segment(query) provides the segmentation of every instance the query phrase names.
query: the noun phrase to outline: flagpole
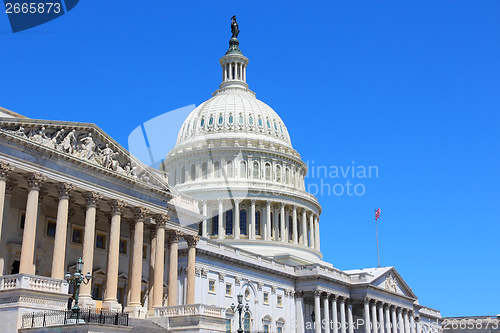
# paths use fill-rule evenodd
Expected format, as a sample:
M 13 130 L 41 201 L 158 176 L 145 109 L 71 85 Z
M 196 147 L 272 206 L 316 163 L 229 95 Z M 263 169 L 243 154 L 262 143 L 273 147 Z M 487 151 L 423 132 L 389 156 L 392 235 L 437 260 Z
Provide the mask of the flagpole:
M 380 267 L 380 262 L 379 249 L 378 234 L 377 219 L 375 219 L 376 231 L 376 235 L 377 251 L 378 267 L 379 269 Z

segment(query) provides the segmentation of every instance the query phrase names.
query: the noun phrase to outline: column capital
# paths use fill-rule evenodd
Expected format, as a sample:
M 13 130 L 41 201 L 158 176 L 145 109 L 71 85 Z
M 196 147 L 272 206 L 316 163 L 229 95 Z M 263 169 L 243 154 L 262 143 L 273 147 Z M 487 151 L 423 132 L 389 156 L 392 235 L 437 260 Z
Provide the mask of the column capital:
M 117 199 L 116 199 L 111 202 L 111 209 L 112 215 L 121 215 L 122 211 L 123 208 L 127 206 L 126 205 L 124 201 Z
M 150 240 L 155 237 L 156 237 L 156 225 L 149 225 L 150 236 Z
M 141 207 L 137 207 L 135 208 L 134 209 L 134 218 L 135 222 L 143 222 L 145 218 L 146 215 L 149 214 L 149 210 L 147 208 Z
M 239 199 L 234 199 L 235 206 L 236 205 L 240 205 L 238 204 L 242 201 Z
M 184 238 L 186 241 L 189 247 L 196 247 L 196 245 L 200 239 L 201 238 L 197 235 L 185 235 Z
M 346 302 L 347 298 L 343 296 L 338 296 L 338 301 L 342 304 Z
M 169 230 L 168 233 L 168 237 L 169 243 L 178 243 L 179 240 L 183 237 L 183 233 L 181 231 L 175 230 Z
M 328 299 L 331 295 L 330 293 L 326 292 L 322 292 L 322 298 Z
M 365 304 L 369 304 L 371 300 L 371 298 L 367 297 L 366 296 L 363 300 L 364 305 Z
M 164 228 L 166 227 L 166 223 L 170 220 L 169 216 L 166 214 L 157 214 L 152 218 L 154 218 L 156 225 L 157 228 Z
M 34 189 L 39 190 L 41 185 L 46 179 L 46 177 L 41 174 L 37 172 L 32 172 L 25 176 L 26 180 L 27 180 L 29 189 Z
M 304 291 L 296 291 L 295 294 L 295 298 L 302 298 L 304 295 Z
M 69 183 L 61 182 L 58 185 L 58 191 L 59 199 L 69 199 L 69 195 L 75 188 L 75 186 Z
M 390 309 L 391 305 L 388 303 L 383 303 L 383 305 L 382 305 L 384 309 Z
M 280 204 L 280 208 L 283 209 L 284 209 L 285 205 L 285 203 L 281 202 Z
M 330 297 L 331 300 L 337 301 L 337 300 L 339 297 L 339 295 L 335 294 L 331 294 Z
M 10 163 L 0 162 L 0 180 L 7 180 L 8 175 L 14 170 L 14 167 L 9 164 Z
M 14 180 L 10 179 L 7 179 L 6 182 L 6 192 L 12 192 L 14 188 L 18 185 L 18 182 Z
M 218 274 L 219 280 L 220 282 L 224 282 L 224 281 L 226 274 L 227 273 L 219 272 Z
M 295 212 L 297 210 L 298 206 L 296 205 L 292 205 L 292 208 Z
M 255 205 L 257 200 L 255 199 L 251 199 L 251 204 L 254 205 Z
M 96 207 L 97 205 L 97 201 L 101 199 L 102 199 L 102 195 L 97 192 L 93 191 L 88 191 L 84 196 L 86 200 L 86 203 L 87 207 Z
M 314 296 L 317 297 L 321 297 L 322 293 L 323 293 L 322 291 L 318 289 L 319 290 L 314 290 Z
M 402 313 L 402 308 L 400 307 L 394 306 L 396 310 L 396 311 L 398 314 Z

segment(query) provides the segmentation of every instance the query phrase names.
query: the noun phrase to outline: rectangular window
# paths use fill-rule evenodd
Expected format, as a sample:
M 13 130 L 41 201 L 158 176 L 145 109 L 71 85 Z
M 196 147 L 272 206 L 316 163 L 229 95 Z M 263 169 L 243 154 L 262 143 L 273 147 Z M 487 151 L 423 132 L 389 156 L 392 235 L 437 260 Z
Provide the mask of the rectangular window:
M 282 297 L 283 296 L 279 295 L 277 297 L 277 305 L 278 307 L 282 307 Z
M 232 285 L 230 284 L 226 284 L 226 290 L 225 292 L 226 296 L 231 296 L 232 294 Z
M 102 290 L 102 286 L 103 285 L 95 283 L 97 284 L 93 284 L 92 289 L 92 298 L 95 300 L 102 300 L 102 294 L 101 296 Z
M 25 221 L 25 219 L 26 215 L 24 211 L 22 214 L 21 212 L 20 221 L 20 229 L 24 229 Z
M 143 259 L 146 259 L 147 261 L 147 245 L 143 245 Z
M 121 239 L 120 238 L 119 247 L 119 253 L 123 254 L 127 254 L 127 240 Z
M 283 332 L 283 328 L 282 327 L 278 327 L 277 329 L 277 333 L 282 333 Z
M 96 236 L 96 243 L 95 247 L 97 248 L 104 249 L 106 248 L 106 235 L 104 234 L 99 234 L 99 232 Z
M 50 220 L 47 222 L 47 226 L 46 235 L 50 237 L 55 237 L 56 227 L 56 221 L 52 220 Z
M 264 327 L 264 333 L 269 333 L 269 325 L 268 324 L 264 324 L 263 329 Z
M 83 229 L 78 227 L 73 227 L 72 234 L 72 241 L 73 243 L 82 244 L 83 242 Z
M 215 293 L 215 280 L 209 280 L 209 292 L 214 293 Z
M 269 304 L 269 294 L 268 292 L 264 292 L 263 297 L 263 303 L 265 304 Z

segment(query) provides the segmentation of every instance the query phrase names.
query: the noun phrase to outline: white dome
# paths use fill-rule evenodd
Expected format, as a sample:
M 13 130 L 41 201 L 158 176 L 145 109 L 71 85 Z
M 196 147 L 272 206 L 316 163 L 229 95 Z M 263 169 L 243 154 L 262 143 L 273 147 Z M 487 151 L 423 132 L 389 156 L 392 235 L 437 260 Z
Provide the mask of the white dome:
M 291 141 L 285 124 L 274 110 L 266 104 L 256 98 L 253 92 L 248 90 L 232 88 L 227 88 L 216 92 L 214 97 L 203 103 L 190 113 L 183 124 L 179 132 L 176 147 L 185 143 L 201 140 L 205 141 L 222 138 L 231 139 L 258 139 L 277 143 L 285 146 L 291 148 Z

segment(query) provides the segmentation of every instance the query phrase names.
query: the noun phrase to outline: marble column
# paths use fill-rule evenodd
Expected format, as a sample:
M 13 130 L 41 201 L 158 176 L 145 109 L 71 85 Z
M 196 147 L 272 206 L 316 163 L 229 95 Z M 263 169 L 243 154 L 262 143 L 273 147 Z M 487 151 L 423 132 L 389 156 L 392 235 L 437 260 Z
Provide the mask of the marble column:
M 84 195 L 86 200 L 86 205 L 84 237 L 82 259 L 84 263 L 83 266 L 83 272 L 88 272 L 93 273 L 94 238 L 95 236 L 96 210 L 97 203 L 102 197 L 98 192 L 88 192 Z M 80 306 L 95 306 L 95 301 L 91 299 L 91 284 L 82 284 L 80 288 Z
M 391 319 L 392 329 L 392 333 L 398 333 L 398 325 L 396 312 L 396 308 L 397 307 L 393 306 L 391 308 Z
M 404 328 L 404 322 L 402 313 L 402 309 L 400 308 L 397 309 L 398 325 L 398 332 L 401 333 L 405 333 Z
M 283 203 L 281 203 L 280 208 L 280 224 L 281 236 L 281 240 L 282 242 L 286 242 L 287 237 L 286 234 L 286 230 L 285 225 L 286 221 L 285 216 L 285 204 Z
M 366 333 L 370 333 L 370 315 L 369 306 L 370 300 L 369 298 L 365 298 L 364 301 L 364 310 L 363 314 L 364 326 L 364 332 Z
M 234 235 L 234 239 L 240 239 L 240 211 L 239 206 L 240 200 L 238 199 L 234 199 L 234 208 L 235 206 L 234 213 Z
M 333 295 L 332 298 L 332 329 L 333 333 L 338 333 L 338 315 L 337 311 L 338 307 L 337 304 L 337 300 L 338 296 L 337 295 Z
M 406 333 L 410 333 L 410 325 L 409 321 L 408 310 L 405 309 L 403 314 L 404 324 L 404 332 Z
M 167 215 L 163 214 L 159 214 L 154 217 L 157 229 L 156 230 L 156 234 L 154 274 L 153 283 L 154 283 L 153 290 L 153 308 L 159 307 L 163 307 L 163 288 L 164 278 L 165 244 L 165 233 L 166 223 L 168 219 Z M 175 273 L 177 274 L 177 268 Z
M 126 204 L 120 200 L 113 200 L 111 206 L 111 223 L 109 237 L 109 245 L 106 268 L 106 288 L 102 307 L 106 309 L 117 309 L 121 310 L 121 306 L 117 300 L 118 273 L 119 265 L 119 250 L 120 234 L 121 216 L 123 208 Z
M 273 233 L 272 233 L 275 241 L 279 241 L 279 226 L 278 211 L 275 204 L 274 208 L 273 221 Z
M 307 229 L 307 221 L 306 210 L 304 207 L 302 210 L 302 214 L 301 225 L 302 231 L 301 244 L 305 246 L 309 245 L 308 244 Z
M 340 300 L 340 308 L 341 326 L 341 333 L 346 333 L 346 318 L 345 307 L 345 303 L 346 299 L 343 297 L 341 297 Z
M 218 201 L 218 234 L 217 238 L 219 239 L 223 239 L 225 235 L 224 226 L 224 216 L 223 205 L 223 201 L 224 200 L 220 199 Z
M 414 315 L 412 311 L 410 314 L 410 333 L 416 333 L 416 329 L 415 324 Z
M 145 215 L 149 213 L 148 210 L 142 207 L 138 207 L 134 209 L 135 221 L 133 241 L 132 260 L 132 264 L 130 278 L 130 304 L 128 305 L 134 313 L 142 306 L 141 297 L 142 275 L 143 248 L 144 226 Z
M 304 303 L 304 292 L 300 291 L 299 291 L 295 293 L 296 314 L 296 333 L 305 333 L 304 312 L 305 314 Z
M 178 305 L 177 302 L 178 296 L 177 292 L 178 274 L 178 242 L 182 237 L 182 233 L 179 231 L 169 231 L 169 252 L 170 256 L 169 265 L 168 295 L 168 306 L 173 306 Z
M 54 242 L 51 277 L 57 279 L 64 279 L 65 271 L 66 239 L 67 233 L 69 201 L 69 195 L 72 190 L 74 190 L 74 186 L 67 183 L 60 183 L 58 186 L 59 198 L 57 214 L 56 228 Z
M 377 312 L 376 305 L 377 301 L 375 300 L 373 300 L 371 304 L 371 311 L 372 329 L 372 333 L 378 333 L 377 326 Z
M 378 310 L 378 327 L 379 333 L 385 333 L 384 326 L 384 315 L 383 304 L 382 302 L 378 302 L 377 304 Z
M 297 213 L 297 207 L 295 204 L 292 208 L 292 225 L 293 223 L 292 240 L 295 245 L 296 244 L 298 243 L 298 232 Z
M 266 213 L 265 226 L 264 231 L 265 229 L 264 240 L 267 240 L 265 241 L 271 240 L 271 223 L 272 225 L 271 216 L 271 201 L 266 201 Z
M 318 251 L 320 251 L 320 240 L 319 223 L 319 218 L 317 215 L 314 220 L 315 241 L 315 249 Z
M 348 319 L 348 333 L 354 333 L 354 328 L 353 311 L 353 307 L 352 302 L 350 299 L 347 301 Z
M 310 220 L 309 224 L 310 232 L 309 230 L 310 238 L 309 247 L 314 248 L 315 248 L 316 242 L 315 244 L 315 239 L 314 222 L 314 213 L 311 212 L 310 216 Z
M 249 239 L 254 240 L 256 239 L 256 229 L 255 231 L 256 226 L 255 217 L 255 213 L 256 209 L 255 208 L 256 200 L 252 198 L 251 202 L 250 217 L 249 222 L 250 220 L 248 235 L 249 233 Z
M 135 220 L 131 221 L 130 220 L 129 227 L 130 244 L 131 244 L 128 263 L 128 270 L 129 278 L 127 282 L 127 295 L 126 306 L 128 307 L 130 306 L 131 298 L 132 271 L 134 254 L 133 255 L 134 248 L 133 243 L 134 245 L 135 224 Z M 128 311 L 128 308 L 124 310 Z
M 330 295 L 326 293 L 322 296 L 324 296 L 323 302 L 324 320 L 325 323 L 324 330 L 325 333 L 330 333 L 330 320 L 329 311 L 330 313 L 329 304 L 329 299 Z
M 34 274 L 34 260 L 35 241 L 38 210 L 38 202 L 41 183 L 47 179 L 39 173 L 34 172 L 27 175 L 26 178 L 28 182 L 28 195 L 26 207 L 25 223 L 24 227 L 21 251 L 20 266 L 19 273 Z
M 196 245 L 199 240 L 199 236 L 186 236 L 185 238 L 188 245 L 188 258 L 187 277 L 186 300 L 186 304 L 195 304 L 195 274 L 196 252 Z
M 4 222 L 8 219 L 11 205 L 12 192 L 18 184 L 17 182 L 10 179 L 7 179 L 5 186 L 5 193 L 3 205 L 4 208 L 2 216 Z M 8 257 L 6 244 L 7 240 L 5 236 L 0 239 L 0 275 L 6 274 L 10 274 L 10 272 L 6 271 L 5 263 L 7 262 L 7 257 Z M 0 235 L 6 233 L 2 233 L 2 230 L 0 230 Z
M 148 278 L 149 276 L 148 287 L 148 311 L 150 314 L 153 310 L 154 296 L 154 276 L 155 272 L 156 250 L 156 237 L 157 239 L 156 225 L 152 225 L 150 228 L 150 248 L 149 269 L 149 273 Z
M 314 310 L 315 314 L 315 321 L 314 323 L 315 333 L 321 333 L 322 331 L 322 327 L 321 310 L 320 299 L 321 295 L 321 291 L 317 290 L 314 293 L 315 306 Z M 284 204 L 282 204 L 282 207 L 284 207 Z
M 208 236 L 207 223 L 207 219 L 205 218 L 202 222 L 202 235 L 203 237 L 207 237 Z M 205 217 L 207 216 L 208 212 L 207 206 L 207 202 L 208 201 L 204 200 L 202 202 L 202 212 Z
M 391 326 L 390 309 L 390 305 L 386 304 L 382 307 L 384 307 L 385 319 L 385 329 L 387 333 L 391 333 Z
M 3 275 L 4 269 L 4 264 L 6 255 L 6 251 L 3 245 L 5 242 L 2 238 L 3 234 L 4 236 L 3 229 L 3 225 L 4 215 L 8 216 L 9 215 L 4 213 L 4 209 L 8 214 L 9 207 L 9 206 L 5 204 L 6 200 L 6 183 L 9 175 L 14 168 L 10 165 L 8 163 L 0 162 L 0 261 L 1 259 L 0 275 Z M 7 206 L 6 210 L 5 206 Z

